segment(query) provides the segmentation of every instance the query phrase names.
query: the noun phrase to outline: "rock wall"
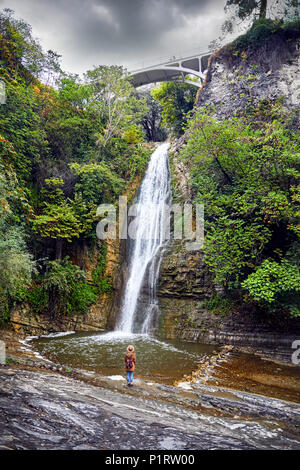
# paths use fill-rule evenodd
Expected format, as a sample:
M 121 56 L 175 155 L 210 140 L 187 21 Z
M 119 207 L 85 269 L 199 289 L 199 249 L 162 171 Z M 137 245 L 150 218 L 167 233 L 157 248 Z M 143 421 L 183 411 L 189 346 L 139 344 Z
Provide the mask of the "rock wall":
M 216 107 L 215 116 L 220 119 L 229 118 L 244 112 L 249 103 L 257 105 L 260 100 L 265 99 L 275 101 L 281 98 L 283 102 L 283 106 L 289 109 L 299 107 L 300 101 L 300 31 L 294 32 L 291 38 L 288 34 L 277 33 L 265 40 L 247 47 L 234 49 L 232 45 L 225 46 L 210 57 L 207 75 L 203 87 L 198 92 L 196 101 L 197 107 L 212 105 Z
M 110 284 L 112 288 L 109 294 L 104 293 L 99 296 L 95 304 L 92 305 L 89 311 L 86 315 L 73 315 L 61 317 L 54 320 L 49 318 L 49 316 L 35 314 L 27 304 L 22 304 L 17 306 L 11 311 L 9 324 L 14 331 L 22 335 L 36 335 L 45 334 L 49 332 L 54 332 L 74 330 L 79 331 L 102 331 L 114 328 L 120 308 L 125 277 L 126 277 L 127 266 L 126 262 L 129 246 L 126 240 L 121 240 L 117 239 L 106 239 L 107 254 L 104 276 Z M 85 271 L 88 282 L 92 283 L 92 272 L 96 268 L 98 259 L 100 254 L 96 244 L 91 251 L 85 246 L 73 253 L 71 257 L 73 263 L 78 265 Z M 141 182 L 142 175 L 138 175 L 135 179 L 128 187 L 126 191 L 123 195 L 127 197 L 128 203 L 132 200 Z M 147 148 L 154 149 L 157 144 L 149 144 Z M 118 232 L 118 221 L 117 223 L 117 234 Z
M 28 304 L 17 305 L 11 312 L 10 319 L 10 323 L 15 332 L 25 335 L 38 335 L 53 332 L 74 330 L 79 331 L 105 331 L 119 304 L 119 293 L 121 289 L 123 270 L 120 268 L 122 264 L 124 256 L 124 250 L 118 239 L 112 240 L 107 239 L 107 262 L 104 275 L 108 280 L 112 286 L 112 290 L 110 294 L 103 294 L 99 295 L 97 302 L 91 306 L 89 312 L 85 315 L 70 315 L 57 318 L 55 320 L 50 319 L 48 315 L 40 315 L 32 311 Z M 83 254 L 81 254 L 85 269 L 88 281 L 92 282 L 92 272 L 96 265 L 99 254 L 96 244 L 91 254 L 86 248 Z
M 299 322 L 288 319 L 278 321 L 271 316 L 268 320 L 251 311 L 221 311 L 217 314 L 207 309 L 207 300 L 217 294 L 222 294 L 221 286 L 216 285 L 204 262 L 202 252 L 187 251 L 183 241 L 174 243 L 169 247 L 161 266 L 158 290 L 159 306 L 161 311 L 159 333 L 163 338 L 178 338 L 188 341 L 203 341 L 213 343 L 233 343 L 245 348 L 255 347 L 255 350 L 270 348 L 272 357 L 276 356 L 290 360 L 290 350 L 293 339 L 300 337 Z M 215 118 L 220 119 L 229 118 L 244 111 L 251 97 L 251 104 L 257 104 L 261 99 L 276 100 L 281 97 L 283 106 L 297 110 L 300 100 L 300 33 L 292 42 L 278 34 L 255 46 L 236 51 L 226 47 L 217 52 L 210 58 L 207 76 L 204 85 L 197 94 L 197 106 L 215 105 Z M 173 186 L 176 202 L 190 202 L 192 198 L 188 170 L 178 158 L 178 151 L 185 143 L 186 135 L 172 143 L 170 151 Z

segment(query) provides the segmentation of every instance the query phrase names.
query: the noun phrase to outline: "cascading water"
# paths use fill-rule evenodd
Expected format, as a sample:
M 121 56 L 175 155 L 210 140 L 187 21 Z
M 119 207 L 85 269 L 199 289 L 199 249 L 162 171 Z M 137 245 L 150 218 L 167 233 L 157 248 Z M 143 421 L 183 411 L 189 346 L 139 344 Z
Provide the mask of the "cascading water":
M 165 209 L 171 198 L 170 185 L 170 177 L 168 157 L 168 143 L 163 143 L 152 154 L 146 173 L 140 188 L 135 214 L 136 228 L 129 266 L 129 274 L 122 304 L 120 321 L 115 329 L 127 333 L 149 333 L 153 319 L 158 309 L 155 289 L 164 247 L 167 241 L 166 234 L 167 222 Z M 138 324 L 136 321 L 139 297 L 144 286 L 146 278 L 149 296 L 143 319 Z
M 162 342 L 149 333 L 153 331 L 159 311 L 156 296 L 156 286 L 163 253 L 168 243 L 169 227 L 169 213 L 167 209 L 171 202 L 170 177 L 168 158 L 168 144 L 161 144 L 152 155 L 144 178 L 139 190 L 136 207 L 136 212 L 132 215 L 136 218 L 129 224 L 130 247 L 128 271 L 128 279 L 125 287 L 120 320 L 115 331 L 102 333 L 77 333 L 68 337 L 47 339 L 43 338 L 39 345 L 39 352 L 53 361 L 68 364 L 74 367 L 86 368 L 108 376 L 112 380 L 124 380 L 124 353 L 129 344 L 134 344 L 138 359 L 138 364 L 134 379 L 139 381 L 141 377 L 169 384 L 182 377 L 183 370 L 187 375 L 198 367 L 200 360 L 205 361 L 207 353 L 211 353 L 216 346 L 208 345 L 191 344 L 186 345 L 171 341 Z M 132 236 L 131 225 L 134 221 L 136 227 L 134 240 Z M 154 369 L 152 364 L 159 364 Z

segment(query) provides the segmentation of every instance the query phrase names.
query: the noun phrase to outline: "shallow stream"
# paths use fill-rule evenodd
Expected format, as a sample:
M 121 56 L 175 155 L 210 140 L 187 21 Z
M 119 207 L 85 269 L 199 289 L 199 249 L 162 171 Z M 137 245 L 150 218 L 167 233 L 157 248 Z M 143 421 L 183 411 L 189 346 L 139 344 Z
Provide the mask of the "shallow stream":
M 116 332 L 104 333 L 93 332 L 67 333 L 56 333 L 33 339 L 30 343 L 33 350 L 39 353 L 42 357 L 63 365 L 95 372 L 99 374 L 117 380 L 125 377 L 124 360 L 124 354 L 128 345 L 133 343 L 137 357 L 135 379 L 140 379 L 167 384 L 171 384 L 198 369 L 200 364 L 207 363 L 206 371 L 200 383 L 260 394 L 289 401 L 300 402 L 300 367 L 280 364 L 253 354 L 244 353 L 234 350 L 226 354 L 221 361 L 216 360 L 217 353 L 221 349 L 214 345 L 197 343 L 190 343 L 177 340 L 160 340 L 145 334 L 139 334 Z
M 184 374 L 189 374 L 197 368 L 198 364 L 206 360 L 215 348 L 215 346 L 205 344 L 185 343 L 174 340 L 159 340 L 144 334 L 138 334 L 114 332 L 108 333 L 76 333 L 68 335 L 56 335 L 45 337 L 41 337 L 32 341 L 33 349 L 39 352 L 42 356 L 55 362 L 73 367 L 94 371 L 105 376 L 113 376 L 124 375 L 124 355 L 128 344 L 134 344 L 137 357 L 135 377 L 171 384 L 177 379 L 181 379 Z

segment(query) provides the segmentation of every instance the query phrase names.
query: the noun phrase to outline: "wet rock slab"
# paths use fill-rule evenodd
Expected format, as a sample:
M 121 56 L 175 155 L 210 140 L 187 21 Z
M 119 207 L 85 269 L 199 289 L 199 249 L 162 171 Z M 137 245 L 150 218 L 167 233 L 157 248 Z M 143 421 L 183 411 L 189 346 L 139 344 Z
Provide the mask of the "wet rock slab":
M 300 427 L 300 405 L 293 403 L 267 397 L 261 395 L 242 392 L 234 390 L 230 390 L 220 387 L 214 387 L 197 385 L 192 388 L 197 391 L 196 394 L 203 404 L 224 411 L 241 416 L 247 416 L 252 418 L 271 418 L 280 421 L 288 421 L 297 428 Z
M 165 449 L 300 449 L 300 440 L 298 436 L 283 429 L 274 421 L 248 421 L 242 417 L 235 419 L 211 416 L 174 404 L 146 398 L 132 394 L 122 394 L 53 373 L 14 369 L 3 367 L 0 371 L 0 449 Z

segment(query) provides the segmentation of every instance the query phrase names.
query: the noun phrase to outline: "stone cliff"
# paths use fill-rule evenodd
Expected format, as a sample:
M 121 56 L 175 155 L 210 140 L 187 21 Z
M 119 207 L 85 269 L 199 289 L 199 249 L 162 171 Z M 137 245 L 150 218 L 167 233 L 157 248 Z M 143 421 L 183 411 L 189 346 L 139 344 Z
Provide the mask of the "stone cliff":
M 12 311 L 10 317 L 10 324 L 16 332 L 25 335 L 35 335 L 46 334 L 50 332 L 74 330 L 79 331 L 100 331 L 106 329 L 109 321 L 114 316 L 113 313 L 118 307 L 119 303 L 119 293 L 121 289 L 123 272 L 120 268 L 125 255 L 123 246 L 118 239 L 114 240 L 107 239 L 106 244 L 107 249 L 106 260 L 106 265 L 104 275 L 111 286 L 111 292 L 100 294 L 96 303 L 92 305 L 90 309 L 86 315 L 70 315 L 61 317 L 54 319 L 50 319 L 48 315 L 38 314 L 34 313 L 28 304 L 17 305 Z M 92 272 L 97 264 L 97 260 L 99 256 L 99 251 L 96 244 L 91 251 L 86 248 L 80 255 L 81 260 L 80 264 L 84 266 L 88 282 L 92 283 Z
M 215 116 L 220 119 L 229 118 L 244 112 L 249 105 L 257 105 L 260 100 L 266 99 L 272 101 L 281 100 L 284 107 L 299 111 L 300 95 L 300 29 L 289 31 L 277 31 L 256 42 L 239 42 L 230 44 L 213 53 L 210 58 L 206 77 L 203 87 L 199 89 L 196 100 L 197 107 L 213 105 L 215 109 Z
M 282 324 L 275 324 L 274 318 L 263 319 L 253 311 L 246 312 L 233 310 L 225 301 L 219 308 L 211 308 L 214 298 L 222 296 L 222 290 L 214 282 L 213 278 L 203 260 L 203 252 L 186 251 L 184 242 L 177 241 L 170 246 L 162 263 L 158 288 L 159 304 L 161 312 L 160 327 L 160 334 L 167 338 L 179 338 L 190 341 L 200 341 L 225 343 L 230 342 L 245 346 L 255 345 L 256 349 L 266 346 L 277 347 L 278 357 L 289 356 L 288 350 L 295 335 L 299 334 L 299 323 L 288 319 Z M 293 109 L 295 118 L 293 123 L 296 127 L 299 117 L 300 86 L 300 30 L 290 38 L 288 34 L 275 34 L 259 43 L 237 48 L 229 45 L 213 54 L 210 59 L 206 79 L 197 96 L 197 107 L 214 106 L 214 114 L 217 119 L 225 119 L 244 113 L 248 105 L 256 105 L 265 99 L 275 102 L 279 100 L 283 108 Z M 192 201 L 188 170 L 178 158 L 178 151 L 185 143 L 187 136 L 183 136 L 172 143 L 170 151 L 173 192 L 176 202 L 188 202 Z M 287 336 L 282 340 L 282 333 Z

